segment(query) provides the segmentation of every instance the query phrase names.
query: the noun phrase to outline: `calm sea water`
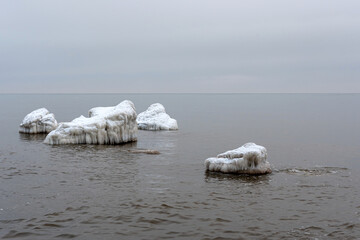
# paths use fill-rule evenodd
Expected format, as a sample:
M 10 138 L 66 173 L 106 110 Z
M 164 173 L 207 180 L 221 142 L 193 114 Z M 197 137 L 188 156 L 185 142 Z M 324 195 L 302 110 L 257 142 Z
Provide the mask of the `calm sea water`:
M 110 95 L 0 95 L 0 238 L 31 239 L 73 238 L 78 239 L 286 239 L 360 239 L 360 94 L 180 94 L 114 94 Z M 45 135 L 24 135 L 18 133 L 18 125 L 26 114 L 40 107 L 45 107 L 55 114 L 58 121 L 69 121 L 96 106 L 113 106 L 126 99 L 133 101 L 139 113 L 145 110 L 151 103 L 160 102 L 166 107 L 168 113 L 178 121 L 180 131 L 160 132 L 139 131 L 137 143 L 112 146 L 82 145 L 50 146 L 42 143 Z M 275 171 L 269 175 L 255 177 L 205 173 L 203 162 L 207 158 L 240 146 L 247 142 L 254 142 L 268 148 L 268 159 Z M 154 149 L 160 151 L 160 155 L 133 154 L 128 149 Z

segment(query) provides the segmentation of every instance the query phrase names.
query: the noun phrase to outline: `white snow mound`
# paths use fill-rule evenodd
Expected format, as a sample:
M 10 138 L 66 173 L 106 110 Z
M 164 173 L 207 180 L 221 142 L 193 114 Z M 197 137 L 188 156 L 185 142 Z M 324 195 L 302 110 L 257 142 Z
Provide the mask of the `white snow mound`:
M 173 119 L 167 114 L 163 105 L 159 103 L 155 103 L 155 104 L 150 105 L 148 109 L 145 111 L 139 114 L 137 118 L 138 128 L 142 130 L 178 130 L 177 120 Z
M 48 133 L 55 129 L 57 126 L 57 122 L 55 118 L 54 114 L 50 113 L 46 108 L 40 108 L 26 115 L 19 127 L 19 132 L 22 133 L 34 134 L 37 133 Z
M 137 117 L 134 105 L 131 101 L 125 100 L 116 106 L 103 108 L 102 107 L 94 108 L 88 111 L 93 113 L 89 118 L 82 116 L 79 117 L 70 122 L 62 122 L 54 131 L 50 132 L 44 141 L 44 143 L 51 144 L 118 144 L 133 141 L 137 141 L 137 126 L 136 117 Z M 93 109 L 99 109 L 96 111 Z
M 266 160 L 267 156 L 267 151 L 265 147 L 257 145 L 254 143 L 247 143 L 242 146 L 236 149 L 225 152 L 220 154 L 216 157 L 206 159 L 205 162 L 206 170 L 209 171 L 219 172 L 226 173 L 251 174 L 264 174 L 271 173 L 270 163 Z
M 115 106 L 110 106 L 112 107 L 97 107 L 90 109 L 88 113 L 89 117 L 97 116 L 99 115 L 103 115 L 107 113 L 112 111 L 113 110 Z M 129 101 L 130 103 L 128 104 L 133 104 L 131 103 L 133 102 Z M 127 101 L 129 100 L 124 100 Z

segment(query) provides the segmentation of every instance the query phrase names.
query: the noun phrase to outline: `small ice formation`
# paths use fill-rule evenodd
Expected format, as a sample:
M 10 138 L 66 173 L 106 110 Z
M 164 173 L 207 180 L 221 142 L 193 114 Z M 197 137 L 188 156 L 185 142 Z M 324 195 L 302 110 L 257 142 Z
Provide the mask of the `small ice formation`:
M 89 111 L 91 117 L 88 118 L 83 116 L 77 118 L 70 122 L 62 122 L 56 129 L 49 133 L 44 142 L 48 144 L 117 144 L 134 141 L 137 141 L 137 126 L 136 117 L 137 117 L 134 105 L 131 101 L 125 100 L 116 106 L 103 108 L 103 107 L 94 108 Z
M 254 143 L 247 143 L 242 146 L 236 149 L 225 152 L 220 154 L 216 157 L 206 159 L 205 162 L 206 170 L 209 171 L 219 172 L 226 173 L 249 174 L 255 175 L 271 173 L 270 163 L 266 160 L 267 156 L 267 151 L 265 147 L 257 145 Z
M 139 114 L 137 118 L 138 128 L 142 130 L 178 130 L 177 120 L 173 119 L 167 114 L 163 105 L 159 103 L 155 103 L 155 104 L 150 105 L 148 109 L 145 111 Z
M 58 124 L 55 118 L 54 114 L 50 113 L 46 108 L 40 108 L 26 115 L 19 127 L 19 132 L 22 133 L 34 134 L 39 133 L 48 133 L 50 132 L 56 128 Z

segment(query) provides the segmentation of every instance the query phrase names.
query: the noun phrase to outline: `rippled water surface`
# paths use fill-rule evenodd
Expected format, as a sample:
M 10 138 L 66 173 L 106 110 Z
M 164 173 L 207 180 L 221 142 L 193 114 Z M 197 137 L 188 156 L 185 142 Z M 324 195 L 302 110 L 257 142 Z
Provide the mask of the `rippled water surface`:
M 134 94 L 130 95 L 0 95 L 0 195 L 0 238 L 33 239 L 211 239 L 360 239 L 360 110 L 360 94 L 238 94 L 230 95 L 202 94 Z M 169 114 L 178 120 L 180 130 L 168 132 L 138 131 L 138 142 L 114 146 L 82 145 L 51 146 L 41 143 L 46 135 L 26 135 L 18 133 L 18 125 L 26 114 L 39 107 L 45 107 L 55 114 L 58 121 L 68 121 L 80 115 L 86 115 L 90 107 L 115 105 L 125 99 L 133 100 L 138 113 L 145 110 L 151 103 L 160 102 L 164 104 Z M 209 173 L 205 173 L 203 163 L 205 159 L 227 150 L 236 148 L 249 141 L 265 146 L 268 150 L 268 159 L 273 166 L 273 173 L 265 176 L 243 176 Z M 129 151 L 137 149 L 152 149 L 160 151 L 160 155 L 151 155 Z

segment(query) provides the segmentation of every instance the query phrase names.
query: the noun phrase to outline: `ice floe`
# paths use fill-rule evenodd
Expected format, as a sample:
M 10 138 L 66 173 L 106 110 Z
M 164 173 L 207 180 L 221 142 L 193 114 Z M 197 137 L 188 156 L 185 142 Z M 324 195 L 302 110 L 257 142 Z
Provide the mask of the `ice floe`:
M 173 119 L 167 114 L 163 105 L 159 103 L 155 103 L 155 104 L 150 105 L 148 109 L 145 111 L 139 114 L 137 118 L 138 128 L 142 130 L 178 130 L 177 120 Z
M 134 105 L 131 101 L 126 100 L 113 107 L 102 107 L 94 108 L 89 111 L 90 118 L 81 116 L 69 122 L 60 123 L 56 129 L 49 133 L 44 142 L 48 144 L 117 144 L 134 141 L 137 141 L 137 126 L 136 117 L 137 117 Z
M 35 110 L 25 116 L 25 117 L 20 125 L 19 130 L 20 133 L 27 133 L 31 134 L 40 133 L 48 133 L 55 129 L 56 128 L 58 123 L 57 122 L 53 113 L 51 113 L 45 108 L 42 108 Z
M 220 154 L 216 157 L 209 158 L 205 160 L 206 171 L 210 171 L 226 173 L 251 174 L 264 174 L 271 173 L 270 163 L 266 160 L 267 156 L 267 151 L 265 147 L 257 145 L 254 143 L 247 143 L 242 146 L 236 149 L 225 152 Z

